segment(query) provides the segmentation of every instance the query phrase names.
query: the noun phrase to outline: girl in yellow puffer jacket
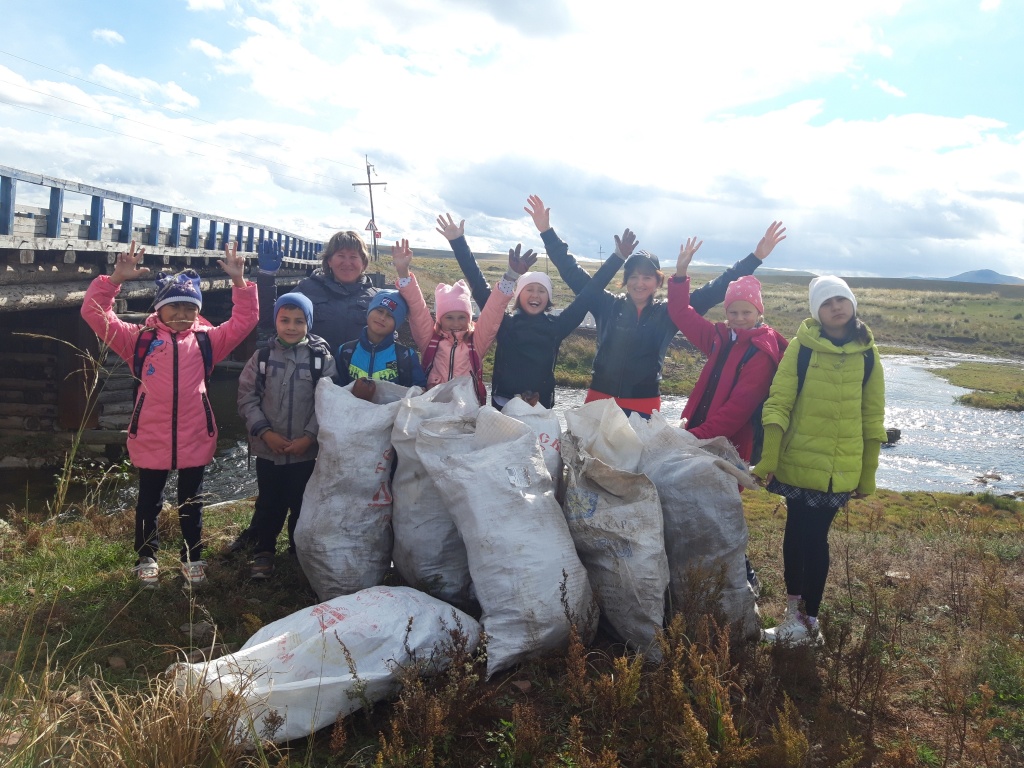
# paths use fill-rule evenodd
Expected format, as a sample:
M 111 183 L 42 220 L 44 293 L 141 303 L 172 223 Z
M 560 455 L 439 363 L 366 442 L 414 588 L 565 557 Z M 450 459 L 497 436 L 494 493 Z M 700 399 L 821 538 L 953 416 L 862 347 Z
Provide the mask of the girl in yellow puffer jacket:
M 785 621 L 764 633 L 765 641 L 793 644 L 821 644 L 817 618 L 829 567 L 828 531 L 837 512 L 851 497 L 860 498 L 873 492 L 881 444 L 886 438 L 884 427 L 884 376 L 871 330 L 857 317 L 857 300 L 845 281 L 835 276 L 822 276 L 810 281 L 809 300 L 812 317 L 804 321 L 783 356 L 763 410 L 764 442 L 761 460 L 753 470 L 770 491 L 786 497 L 787 519 L 783 544 L 784 576 L 788 595 Z

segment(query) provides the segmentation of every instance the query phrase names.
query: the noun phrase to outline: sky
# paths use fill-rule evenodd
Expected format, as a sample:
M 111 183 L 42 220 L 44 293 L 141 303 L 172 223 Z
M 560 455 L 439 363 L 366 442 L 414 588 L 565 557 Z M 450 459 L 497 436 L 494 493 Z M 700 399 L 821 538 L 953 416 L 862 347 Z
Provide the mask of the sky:
M 861 0 L 855 3 L 550 0 L 122 0 L 0 0 L 5 33 L 0 44 L 0 165 L 99 186 L 157 202 L 254 222 L 324 240 L 339 229 L 365 230 L 371 216 L 366 162 L 372 167 L 374 215 L 384 255 L 398 237 L 416 247 L 445 248 L 434 219 L 443 212 L 465 220 L 470 246 L 480 252 L 543 246 L 523 207 L 529 194 L 542 196 L 558 233 L 580 257 L 605 258 L 624 228 L 634 229 L 642 247 L 670 264 L 689 235 L 704 239 L 697 263 L 729 264 L 751 251 L 772 220 L 783 220 L 788 232 L 765 266 L 849 275 L 944 277 L 983 268 L 1024 278 L 1024 0 Z M 21 183 L 18 202 L 46 206 L 46 191 Z M 67 210 L 86 209 L 87 202 L 68 196 Z

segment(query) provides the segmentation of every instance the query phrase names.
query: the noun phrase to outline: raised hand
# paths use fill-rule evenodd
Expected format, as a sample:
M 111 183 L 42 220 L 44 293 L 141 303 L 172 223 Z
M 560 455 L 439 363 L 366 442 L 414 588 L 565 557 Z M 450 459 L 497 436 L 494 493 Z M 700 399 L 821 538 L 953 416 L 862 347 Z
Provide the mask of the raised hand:
M 676 264 L 676 275 L 680 277 L 685 277 L 689 266 L 695 253 L 699 249 L 703 242 L 702 240 L 698 241 L 696 237 L 692 237 L 687 239 L 686 243 L 681 245 Z
M 638 240 L 633 232 L 627 228 L 621 237 L 615 235 L 615 247 L 614 254 L 619 256 L 624 259 L 628 258 L 638 244 Z
M 524 254 L 520 255 L 521 245 L 520 243 L 513 249 L 509 249 L 509 268 L 518 274 L 522 275 L 529 271 L 538 258 L 531 248 Z
M 450 213 L 446 213 L 447 221 L 441 214 L 437 218 L 437 222 L 438 226 L 436 230 L 448 240 L 451 241 L 465 235 L 465 220 L 461 220 L 456 226 Z
M 148 268 L 141 266 L 146 249 L 142 247 L 136 251 L 136 242 L 132 240 L 128 251 L 117 254 L 113 272 L 109 277 L 110 282 L 118 285 L 126 281 L 145 276 L 151 273 Z
M 226 274 L 231 278 L 234 285 L 239 286 L 245 286 L 244 276 L 245 262 L 245 256 L 237 254 L 237 241 L 232 241 L 224 245 L 224 258 L 217 261 Z
M 259 243 L 258 256 L 258 264 L 261 272 L 273 274 L 277 272 L 282 264 L 283 256 L 280 244 L 276 239 L 266 238 Z
M 538 231 L 542 233 L 551 228 L 550 219 L 550 208 L 546 208 L 541 198 L 536 195 L 530 195 L 527 200 L 528 206 L 524 207 L 524 211 L 528 213 L 533 220 Z
M 402 239 L 401 241 L 397 241 L 391 250 L 392 258 L 392 262 L 400 278 L 404 278 L 409 276 L 409 268 L 413 255 L 407 239 Z
M 785 234 L 786 230 L 781 221 L 773 221 L 766 231 L 765 235 L 761 239 L 755 249 L 754 254 L 758 259 L 763 261 L 772 251 L 777 244 L 786 238 Z

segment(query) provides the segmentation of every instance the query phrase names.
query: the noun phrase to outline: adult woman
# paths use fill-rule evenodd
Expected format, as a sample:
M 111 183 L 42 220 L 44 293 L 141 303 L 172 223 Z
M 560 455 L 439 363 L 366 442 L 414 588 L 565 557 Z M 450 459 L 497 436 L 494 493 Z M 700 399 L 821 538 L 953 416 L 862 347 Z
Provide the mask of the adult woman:
M 342 344 L 358 338 L 365 324 L 370 301 L 378 290 L 364 273 L 368 265 L 368 253 L 366 245 L 359 233 L 351 231 L 338 231 L 329 240 L 323 252 L 321 266 L 291 290 L 304 295 L 313 303 L 313 316 L 319 333 L 328 343 L 333 354 Z M 274 332 L 273 308 L 276 300 L 276 275 L 281 263 L 280 245 L 275 241 L 268 240 L 261 243 L 258 281 L 261 313 L 260 324 L 261 337 L 273 338 Z
M 592 382 L 585 401 L 612 398 L 628 413 L 635 411 L 646 417 L 654 410 L 660 410 L 660 383 L 663 360 L 669 343 L 678 330 L 668 313 L 666 304 L 654 298 L 665 279 L 657 257 L 644 251 L 636 251 L 625 261 L 623 286 L 625 293 L 618 296 L 605 290 L 591 309 L 597 323 L 597 352 L 593 363 Z M 753 272 L 785 236 L 785 229 L 780 222 L 773 222 L 753 252 L 714 280 L 691 294 L 690 303 L 701 315 L 722 301 L 729 282 Z M 549 257 L 563 279 L 576 294 L 580 294 L 592 277 L 581 268 L 550 225 L 550 211 L 538 196 L 529 197 L 526 212 L 530 214 L 540 233 Z

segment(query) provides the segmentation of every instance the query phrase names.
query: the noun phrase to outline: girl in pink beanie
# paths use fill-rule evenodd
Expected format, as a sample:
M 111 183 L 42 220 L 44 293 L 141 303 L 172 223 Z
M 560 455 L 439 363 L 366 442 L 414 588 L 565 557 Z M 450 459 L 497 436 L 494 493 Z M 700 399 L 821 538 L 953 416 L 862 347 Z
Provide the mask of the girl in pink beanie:
M 508 272 L 491 294 L 475 324 L 472 318 L 472 307 L 469 287 L 462 278 L 451 285 L 439 283 L 435 291 L 435 319 L 431 316 L 415 277 L 409 269 L 413 254 L 404 238 L 392 248 L 392 259 L 398 275 L 397 288 L 409 306 L 410 329 L 421 355 L 423 367 L 427 374 L 427 389 L 458 376 L 469 375 L 473 379 L 480 404 L 485 404 L 486 398 L 482 362 L 497 333 L 506 307 L 514 294 L 517 274 Z
M 727 436 L 745 461 L 751 462 L 755 431 L 752 418 L 768 395 L 772 380 L 787 344 L 784 337 L 764 322 L 760 282 L 750 274 L 728 283 L 724 301 L 727 321 L 714 323 L 699 315 L 689 304 L 690 284 L 687 268 L 702 242 L 691 237 L 680 249 L 675 275 L 668 283 L 668 309 L 670 317 L 691 343 L 708 358 L 682 413 L 686 429 L 700 439 Z

